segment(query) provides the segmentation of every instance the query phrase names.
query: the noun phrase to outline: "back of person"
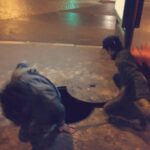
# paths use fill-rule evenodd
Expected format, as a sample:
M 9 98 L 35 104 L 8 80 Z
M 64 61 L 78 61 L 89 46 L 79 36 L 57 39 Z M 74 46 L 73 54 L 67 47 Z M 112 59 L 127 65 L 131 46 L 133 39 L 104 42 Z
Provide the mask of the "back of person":
M 13 123 L 20 124 L 25 123 L 25 118 L 22 117 L 26 116 L 30 116 L 30 120 L 35 120 L 44 124 L 44 122 L 50 122 L 49 125 L 57 123 L 57 121 L 51 121 L 58 118 L 58 122 L 60 121 L 59 119 L 61 118 L 63 123 L 65 115 L 64 116 L 65 111 L 63 106 L 61 103 L 61 97 L 57 89 L 54 84 L 45 77 L 40 74 L 35 70 L 33 70 L 29 67 L 17 67 L 14 72 L 10 81 L 5 87 L 2 92 L 2 104 L 4 112 L 4 113 L 8 119 L 10 119 L 15 122 Z M 58 110 L 61 109 L 62 113 L 59 113 L 63 116 L 61 117 L 56 117 Z

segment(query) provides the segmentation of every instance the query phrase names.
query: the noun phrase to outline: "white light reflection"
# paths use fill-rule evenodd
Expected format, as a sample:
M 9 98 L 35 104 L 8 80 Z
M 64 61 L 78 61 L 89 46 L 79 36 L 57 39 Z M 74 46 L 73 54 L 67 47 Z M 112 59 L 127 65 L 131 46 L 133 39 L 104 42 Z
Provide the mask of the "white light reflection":
M 21 15 L 24 9 L 23 7 L 20 7 L 20 2 L 20 0 L 0 0 L 0 19 L 6 19 L 18 17 Z M 22 6 L 23 6 L 25 5 L 21 5 Z

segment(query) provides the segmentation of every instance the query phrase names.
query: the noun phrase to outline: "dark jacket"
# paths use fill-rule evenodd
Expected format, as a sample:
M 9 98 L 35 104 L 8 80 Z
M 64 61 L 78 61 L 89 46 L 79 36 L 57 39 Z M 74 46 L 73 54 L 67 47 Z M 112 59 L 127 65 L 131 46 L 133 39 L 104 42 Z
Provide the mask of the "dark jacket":
M 150 92 L 148 82 L 142 71 L 140 66 L 139 66 L 134 58 L 131 54 L 129 50 L 125 49 L 123 50 L 121 50 L 118 54 L 115 61 L 116 61 L 116 65 L 119 71 L 120 77 L 121 77 L 121 81 L 122 85 L 124 85 L 128 87 L 128 91 L 127 93 L 129 96 L 131 101 L 131 99 L 134 100 L 136 100 L 140 98 L 146 98 L 150 99 Z
M 9 82 L 3 90 L 1 95 L 2 105 L 3 110 L 6 117 L 14 122 L 20 126 L 21 126 L 20 135 L 21 139 L 26 138 L 35 146 L 40 147 L 46 144 L 44 142 L 48 142 L 52 132 L 55 129 L 63 124 L 65 119 L 65 109 L 61 102 L 61 97 L 59 92 L 53 83 L 44 76 L 43 76 L 36 71 L 26 70 L 28 71 L 23 72 L 21 75 L 17 76 Z

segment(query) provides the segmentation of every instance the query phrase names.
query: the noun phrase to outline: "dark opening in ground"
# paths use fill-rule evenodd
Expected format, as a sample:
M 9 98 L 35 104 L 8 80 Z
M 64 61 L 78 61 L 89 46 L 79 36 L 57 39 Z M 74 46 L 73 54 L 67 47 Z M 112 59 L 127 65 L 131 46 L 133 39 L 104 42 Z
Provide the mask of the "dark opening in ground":
M 101 107 L 103 106 L 105 102 L 95 103 L 86 102 L 78 99 L 70 95 L 65 86 L 61 86 L 63 87 L 58 87 L 59 90 L 61 94 L 62 98 L 62 103 L 64 104 L 66 111 L 66 123 L 72 123 L 80 121 L 86 118 L 91 114 L 95 107 Z

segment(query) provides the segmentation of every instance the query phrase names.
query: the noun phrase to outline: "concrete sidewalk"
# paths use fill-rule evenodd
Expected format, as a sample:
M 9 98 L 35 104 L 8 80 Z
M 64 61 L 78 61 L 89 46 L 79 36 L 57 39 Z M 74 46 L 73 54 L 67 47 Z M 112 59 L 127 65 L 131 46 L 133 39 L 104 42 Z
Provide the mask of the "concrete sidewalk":
M 2 87 L 4 83 L 8 80 L 13 69 L 18 62 L 26 59 L 42 73 L 45 75 L 57 85 L 65 85 L 68 87 L 70 94 L 76 97 L 85 101 L 92 101 L 92 102 L 110 99 L 111 98 L 117 95 L 118 92 L 112 80 L 112 77 L 115 72 L 117 72 L 113 62 L 109 59 L 108 55 L 99 47 L 93 46 L 84 46 L 69 44 L 62 44 L 54 43 L 52 44 L 44 43 L 4 42 L 0 42 L 0 86 Z M 107 117 L 103 110 L 104 109 L 95 109 L 91 115 L 86 119 L 78 123 L 74 124 L 77 130 L 73 135 L 69 135 L 62 133 L 58 136 L 54 144 L 47 150 L 149 150 L 150 138 L 150 127 L 148 126 L 146 131 L 140 132 L 136 132 L 130 129 L 124 130 L 119 129 L 113 126 L 107 122 Z M 0 150 L 8 150 L 12 149 L 17 150 L 30 150 L 31 147 L 29 143 L 22 143 L 19 141 L 17 136 L 18 132 L 18 128 L 8 121 L 0 114 Z

